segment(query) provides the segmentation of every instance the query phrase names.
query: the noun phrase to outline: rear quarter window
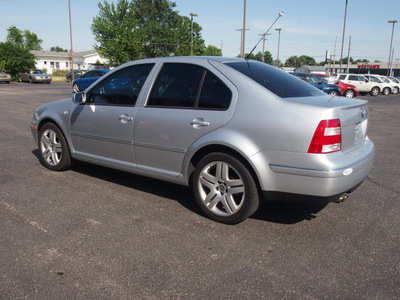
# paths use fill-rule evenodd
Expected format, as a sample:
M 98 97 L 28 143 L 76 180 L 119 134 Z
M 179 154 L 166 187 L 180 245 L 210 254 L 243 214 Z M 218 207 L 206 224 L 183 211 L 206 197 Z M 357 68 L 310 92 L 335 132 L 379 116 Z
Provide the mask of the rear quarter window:
M 247 61 L 243 62 L 229 62 L 225 64 L 240 72 L 260 84 L 273 93 L 282 98 L 301 97 L 317 96 L 324 95 L 324 93 L 296 77 L 283 71 L 264 63 L 253 61 Z

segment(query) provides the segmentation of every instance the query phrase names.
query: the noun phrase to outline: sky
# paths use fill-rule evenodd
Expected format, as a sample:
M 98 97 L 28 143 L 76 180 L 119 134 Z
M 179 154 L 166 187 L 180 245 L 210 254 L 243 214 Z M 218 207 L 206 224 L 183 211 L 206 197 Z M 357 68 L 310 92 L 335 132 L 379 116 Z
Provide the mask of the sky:
M 275 28 L 282 28 L 280 40 L 279 58 L 283 63 L 289 56 L 306 55 L 314 57 L 317 62 L 324 61 L 327 49 L 339 61 L 341 52 L 346 0 L 246 0 L 246 28 L 245 51 L 250 52 L 278 16 L 281 10 L 284 14 L 269 31 L 265 45 L 265 50 L 270 52 L 275 60 L 278 52 L 278 32 Z M 348 56 L 349 39 L 351 35 L 350 56 L 356 59 L 367 59 L 371 62 L 378 61 L 388 61 L 392 29 L 393 25 L 388 23 L 389 20 L 400 20 L 400 0 L 348 0 L 346 28 L 344 43 L 343 58 Z M 70 36 L 68 0 L 0 0 L 0 42 L 5 42 L 8 28 L 13 25 L 22 30 L 28 29 L 43 40 L 42 47 L 47 50 L 54 46 L 70 49 Z M 237 56 L 240 52 L 241 34 L 240 30 L 243 26 L 244 8 L 244 0 L 175 0 L 177 10 L 180 15 L 199 14 L 194 19 L 202 28 L 202 35 L 206 45 L 212 45 L 222 49 L 223 55 L 228 57 Z M 75 52 L 91 50 L 95 42 L 90 28 L 93 18 L 99 13 L 98 4 L 104 0 L 71 0 L 73 47 Z M 395 61 L 400 59 L 400 23 L 396 23 L 394 30 L 393 43 Z M 254 52 L 262 51 L 263 45 L 262 40 Z

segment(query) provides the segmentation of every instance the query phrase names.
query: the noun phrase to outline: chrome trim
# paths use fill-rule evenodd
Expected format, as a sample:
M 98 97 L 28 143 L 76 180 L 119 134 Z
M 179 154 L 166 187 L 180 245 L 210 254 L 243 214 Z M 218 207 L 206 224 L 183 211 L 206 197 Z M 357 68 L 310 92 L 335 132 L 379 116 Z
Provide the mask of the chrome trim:
M 74 136 L 87 138 L 92 139 L 105 141 L 112 142 L 120 143 L 122 144 L 133 145 L 133 141 L 127 140 L 118 139 L 106 137 L 101 136 L 97 136 L 88 134 L 73 132 L 71 132 L 71 136 Z
M 166 151 L 168 151 L 180 153 L 186 153 L 187 149 L 179 148 L 174 147 L 157 145 L 153 144 L 137 142 L 134 141 L 132 145 L 142 147 L 156 149 Z

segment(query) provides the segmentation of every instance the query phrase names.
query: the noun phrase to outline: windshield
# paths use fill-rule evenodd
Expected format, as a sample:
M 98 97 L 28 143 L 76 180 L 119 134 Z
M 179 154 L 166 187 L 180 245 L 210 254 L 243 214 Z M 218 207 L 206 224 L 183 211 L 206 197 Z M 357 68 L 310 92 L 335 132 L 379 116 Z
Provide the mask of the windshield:
M 246 62 L 230 62 L 225 64 L 242 73 L 263 86 L 281 98 L 299 97 L 318 96 L 325 94 L 309 84 L 283 71 L 264 63 L 253 61 L 248 61 Z
M 38 69 L 34 70 L 30 70 L 30 74 L 43 74 L 45 73 L 41 70 L 36 70 Z

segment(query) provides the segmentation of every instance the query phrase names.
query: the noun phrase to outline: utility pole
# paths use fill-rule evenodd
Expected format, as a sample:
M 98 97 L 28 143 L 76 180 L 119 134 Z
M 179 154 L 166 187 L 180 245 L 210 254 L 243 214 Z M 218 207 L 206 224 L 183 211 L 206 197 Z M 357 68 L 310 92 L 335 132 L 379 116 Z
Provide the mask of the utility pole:
M 191 19 L 191 56 L 193 56 L 193 17 L 197 17 L 199 15 L 195 13 L 190 13 Z
M 266 35 L 270 35 L 272 34 L 267 34 L 263 33 L 265 34 L 259 34 L 259 36 L 264 36 L 262 37 L 263 41 L 263 47 L 262 58 L 262 62 L 265 62 L 265 42 L 267 39 L 266 40 Z
M 241 58 L 244 58 L 245 56 L 245 39 L 246 23 L 246 0 L 244 0 L 244 15 L 243 20 L 242 37 L 241 54 Z
M 350 58 L 350 54 L 351 40 L 351 35 L 349 39 L 348 54 L 347 69 L 347 71 L 345 72 L 349 73 L 349 68 Z

